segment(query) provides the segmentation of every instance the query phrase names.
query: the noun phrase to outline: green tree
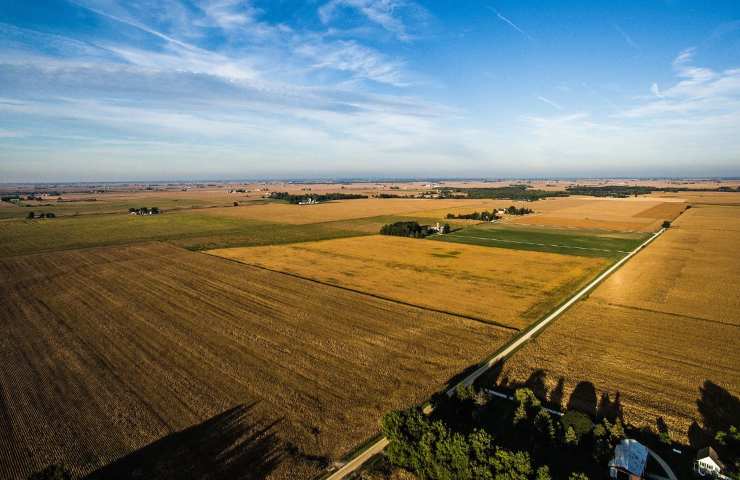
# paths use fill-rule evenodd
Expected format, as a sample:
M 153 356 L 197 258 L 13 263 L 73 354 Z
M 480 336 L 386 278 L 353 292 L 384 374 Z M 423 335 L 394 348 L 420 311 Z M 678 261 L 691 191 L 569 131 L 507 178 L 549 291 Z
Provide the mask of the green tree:
M 578 445 L 578 437 L 573 427 L 569 425 L 565 430 L 564 439 L 564 443 L 569 446 L 574 446 Z
M 589 480 L 588 476 L 586 474 L 579 472 L 574 472 L 570 474 L 569 480 Z
M 28 213 L 27 218 L 30 219 L 34 219 L 35 217 L 35 213 L 32 211 Z
M 520 388 L 515 391 L 515 399 L 518 403 L 513 420 L 514 425 L 522 424 L 526 420 L 532 419 L 541 408 L 541 403 L 530 389 L 526 388 Z
M 534 419 L 534 425 L 539 437 L 549 443 L 555 441 L 556 437 L 556 431 L 554 423 L 550 414 L 544 409 L 540 409 L 537 413 Z
M 551 480 L 551 476 L 550 474 L 549 467 L 547 466 L 543 466 L 539 468 L 538 467 L 536 474 L 535 480 Z

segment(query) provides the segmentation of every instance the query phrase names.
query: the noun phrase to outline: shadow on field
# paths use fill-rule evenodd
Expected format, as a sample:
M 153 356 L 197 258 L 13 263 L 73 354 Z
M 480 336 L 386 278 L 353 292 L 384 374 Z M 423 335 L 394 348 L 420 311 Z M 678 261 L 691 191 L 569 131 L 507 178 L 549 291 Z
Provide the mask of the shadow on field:
M 281 420 L 263 426 L 250 417 L 250 412 L 256 404 L 236 406 L 202 423 L 162 438 L 88 475 L 87 480 L 198 478 L 219 479 L 262 479 L 274 470 L 285 456 L 274 430 Z
M 712 443 L 717 432 L 722 431 L 728 431 L 730 426 L 740 427 L 740 399 L 725 389 L 709 380 L 705 380 L 703 384 L 699 389 L 700 397 L 697 401 L 698 410 L 702 418 L 702 427 L 697 422 L 693 422 L 689 430 L 689 440 L 691 445 L 697 448 Z

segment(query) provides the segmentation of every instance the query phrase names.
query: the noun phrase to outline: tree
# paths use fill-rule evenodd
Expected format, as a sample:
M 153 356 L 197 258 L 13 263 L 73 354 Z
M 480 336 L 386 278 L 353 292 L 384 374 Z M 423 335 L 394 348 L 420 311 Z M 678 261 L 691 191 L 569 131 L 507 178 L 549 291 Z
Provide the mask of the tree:
M 72 480 L 72 476 L 71 472 L 61 465 L 55 464 L 48 466 L 42 470 L 34 473 L 29 476 L 27 480 Z
M 550 414 L 544 409 L 540 409 L 537 413 L 534 419 L 534 425 L 539 437 L 549 443 L 555 441 L 556 437 L 556 430 Z
M 234 207 L 238 207 L 239 206 L 239 202 L 238 201 L 234 201 L 233 204 Z
M 671 222 L 667 220 L 664 220 L 662 224 L 662 228 L 666 229 L 671 227 Z
M 586 474 L 579 472 L 572 472 L 569 478 L 569 480 L 589 480 L 588 476 Z
M 532 419 L 538 412 L 541 408 L 541 403 L 530 389 L 526 388 L 520 388 L 515 391 L 515 398 L 518 403 L 518 405 L 514 415 L 513 422 L 516 425 L 521 423 L 525 420 Z
M 28 213 L 27 218 L 30 219 L 34 219 L 35 217 L 35 213 L 32 211 Z
M 535 480 L 551 480 L 551 477 L 548 466 L 543 466 L 537 469 Z
M 568 426 L 565 431 L 564 438 L 564 443 L 569 446 L 578 446 L 578 437 L 573 427 L 572 426 Z
M 593 428 L 593 424 L 589 416 L 581 412 L 574 410 L 568 410 L 561 418 L 561 422 L 565 430 L 572 429 L 577 438 L 576 444 L 580 440 L 582 436 L 590 432 Z
M 446 223 L 446 224 L 443 225 L 442 229 L 442 233 L 445 234 L 449 233 L 451 230 L 451 229 L 450 225 Z

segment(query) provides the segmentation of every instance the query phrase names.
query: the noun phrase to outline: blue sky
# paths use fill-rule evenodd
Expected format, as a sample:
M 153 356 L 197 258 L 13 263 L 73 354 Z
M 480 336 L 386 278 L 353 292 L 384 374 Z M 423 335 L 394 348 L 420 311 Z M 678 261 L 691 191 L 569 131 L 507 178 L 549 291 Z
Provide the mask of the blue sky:
M 484 177 L 611 176 L 740 176 L 740 4 L 737 0 L 691 1 L 518 1 L 293 0 L 0 0 L 0 181 L 107 180 L 345 176 Z

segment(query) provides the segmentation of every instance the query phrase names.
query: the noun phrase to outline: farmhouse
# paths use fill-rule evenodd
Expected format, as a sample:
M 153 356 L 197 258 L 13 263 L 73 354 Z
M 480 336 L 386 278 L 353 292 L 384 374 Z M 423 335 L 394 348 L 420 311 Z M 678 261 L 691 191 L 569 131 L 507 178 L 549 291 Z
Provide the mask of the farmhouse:
M 631 439 L 624 439 L 621 443 L 616 446 L 613 459 L 609 463 L 609 470 L 610 478 L 620 480 L 638 480 L 642 479 L 647 461 L 648 452 L 646 447 L 635 440 Z
M 701 478 L 728 480 L 731 477 L 721 474 L 725 467 L 719 458 L 715 450 L 710 446 L 699 450 L 697 453 L 696 459 L 693 465 L 693 469 L 696 477 Z

